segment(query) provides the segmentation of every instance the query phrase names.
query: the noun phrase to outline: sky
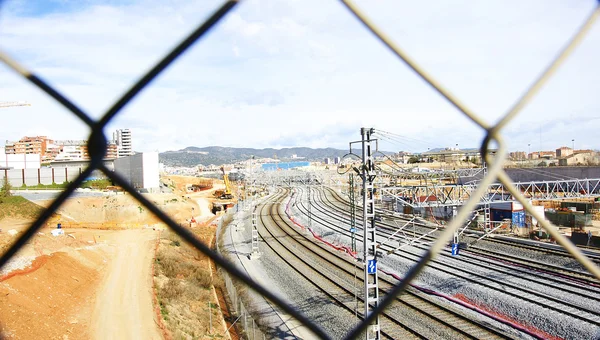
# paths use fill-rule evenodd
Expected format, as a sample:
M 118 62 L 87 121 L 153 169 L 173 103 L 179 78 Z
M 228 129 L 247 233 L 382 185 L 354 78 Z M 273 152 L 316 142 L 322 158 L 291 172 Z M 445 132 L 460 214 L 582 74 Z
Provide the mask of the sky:
M 382 150 L 421 152 L 440 147 L 479 148 L 484 132 L 440 96 L 369 33 L 340 2 L 317 0 L 243 0 L 232 12 L 128 104 L 104 131 L 108 137 L 115 128 L 131 128 L 135 151 L 172 151 L 191 146 L 270 147 L 277 148 L 298 146 L 347 148 L 350 141 L 360 140 L 360 127 L 372 127 L 388 134 L 380 134 Z M 514 0 L 492 1 L 468 0 L 442 1 L 366 0 L 356 2 L 411 57 L 471 109 L 491 123 L 499 119 L 552 60 L 596 6 L 597 0 Z M 220 1 L 152 0 L 101 1 L 83 0 L 0 0 L 0 48 L 65 95 L 94 118 L 99 118 L 128 88 L 219 6 Z M 576 149 L 600 149 L 600 97 L 597 83 L 600 76 L 600 23 L 596 24 L 580 46 L 528 106 L 502 132 L 510 151 L 549 150 L 574 144 Z M 0 109 L 0 142 L 17 140 L 24 136 L 45 135 L 58 140 L 87 138 L 90 129 L 55 101 L 4 65 L 0 63 L 0 101 L 28 101 L 32 106 Z

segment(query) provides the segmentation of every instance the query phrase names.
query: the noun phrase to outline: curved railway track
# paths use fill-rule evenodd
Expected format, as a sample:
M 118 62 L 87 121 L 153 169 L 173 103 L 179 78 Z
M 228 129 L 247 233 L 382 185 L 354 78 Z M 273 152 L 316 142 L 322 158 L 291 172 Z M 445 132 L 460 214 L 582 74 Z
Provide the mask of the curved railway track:
M 343 256 L 317 245 L 308 237 L 292 225 L 285 215 L 281 213 L 279 204 L 267 203 L 261 207 L 260 220 L 263 227 L 259 229 L 259 234 L 270 248 L 282 259 L 313 284 L 350 312 L 354 313 L 356 306 L 352 303 L 348 304 L 348 296 L 354 297 L 354 286 L 350 287 L 350 283 L 356 278 L 356 268 L 353 259 L 347 255 Z M 442 337 L 455 338 L 490 339 L 506 338 L 507 334 L 483 322 L 471 320 L 462 313 L 443 305 L 420 292 L 408 291 L 381 315 L 384 332 L 383 335 L 394 339 L 410 337 L 438 338 Z M 395 283 L 381 276 L 380 286 L 382 296 Z M 421 325 L 416 324 L 407 320 L 417 320 Z M 311 254 L 316 258 L 310 259 L 307 254 Z M 343 291 L 347 298 L 340 298 Z M 327 290 L 323 287 L 327 281 Z M 363 309 L 361 301 L 359 311 Z M 278 198 L 285 196 L 283 192 Z M 333 277 L 328 273 L 336 273 Z M 424 334 L 424 330 L 430 330 Z
M 562 280 L 567 279 L 572 281 L 584 283 L 594 286 L 600 286 L 600 282 L 592 275 L 588 272 L 582 269 L 575 269 L 567 268 L 546 261 L 542 264 L 531 260 L 533 259 L 510 254 L 505 251 L 497 251 L 488 248 L 477 246 L 471 246 L 463 252 L 476 254 L 480 256 L 488 258 L 511 265 L 526 268 L 532 271 L 555 275 Z M 492 244 L 501 244 L 515 248 L 529 251 L 542 256 L 553 255 L 572 260 L 571 255 L 567 252 L 544 248 L 513 242 L 501 240 L 494 238 L 488 238 L 480 242 L 487 242 Z M 328 190 L 337 202 L 331 202 L 326 194 L 324 201 L 333 212 L 336 212 L 338 220 L 342 221 L 349 219 L 349 213 L 345 209 L 349 209 L 349 204 L 341 198 L 333 190 Z M 418 233 L 422 235 L 437 228 L 425 223 L 414 223 L 419 229 Z M 378 224 L 383 229 L 395 230 L 395 226 L 384 221 Z M 596 255 L 588 251 L 587 256 L 600 265 L 600 254 Z M 406 221 L 410 219 L 402 216 L 394 216 L 395 220 Z M 425 240 L 434 241 L 435 235 L 422 237 Z M 388 215 L 388 220 L 393 218 Z
M 597 309 L 591 309 L 585 306 L 573 304 L 531 289 L 525 289 L 516 285 L 512 285 L 502 280 L 496 280 L 483 275 L 471 273 L 466 274 L 465 270 L 455 265 L 450 265 L 446 262 L 432 261 L 429 266 L 438 270 L 490 289 L 498 290 L 498 286 L 503 287 L 503 293 L 537 305 L 541 305 L 550 310 L 578 319 L 596 326 L 600 326 L 600 320 Z M 540 274 L 535 278 L 530 280 L 540 284 L 562 284 L 570 288 L 571 293 L 593 301 L 600 302 L 599 294 L 600 290 L 593 289 L 594 294 L 589 294 L 585 291 L 590 288 L 580 286 L 596 282 L 592 279 L 582 283 L 581 279 L 573 278 L 573 282 L 562 283 L 561 278 L 547 277 L 546 273 L 531 273 L 530 268 L 519 268 L 524 280 L 533 274 Z M 349 225 L 348 221 L 335 214 L 336 208 L 332 206 L 322 207 L 315 203 L 313 213 L 313 222 L 318 218 L 316 212 L 340 222 L 344 222 Z M 508 269 L 515 270 L 510 264 L 497 263 L 494 258 L 494 269 L 506 275 L 514 276 L 513 272 L 507 272 Z M 350 232 L 329 221 L 324 220 L 319 222 L 336 232 L 349 236 Z M 420 255 L 413 252 L 409 255 L 403 254 L 404 258 L 413 261 L 417 261 Z M 461 257 L 462 262 L 470 262 L 474 264 L 482 259 L 473 257 L 466 260 Z M 297 206 L 306 213 L 306 208 L 301 200 Z
M 536 245 L 513 242 L 496 238 L 488 238 L 486 241 L 498 244 L 508 245 L 508 246 L 521 248 L 536 252 L 542 252 L 543 254 L 561 256 L 571 258 L 570 253 L 563 249 L 554 249 L 540 245 Z M 589 258 L 597 264 L 600 265 L 600 252 L 589 247 L 585 247 L 583 250 Z M 399 219 L 407 221 L 411 218 L 404 215 L 405 214 L 394 213 L 386 211 L 378 210 L 382 217 L 386 217 L 392 219 Z M 325 189 L 335 198 L 338 203 L 343 205 L 343 209 L 349 209 L 350 204 L 335 191 L 330 188 Z M 426 223 L 421 222 L 416 224 L 420 227 L 426 228 L 431 230 L 436 227 Z M 361 210 L 361 207 L 357 207 L 357 210 Z

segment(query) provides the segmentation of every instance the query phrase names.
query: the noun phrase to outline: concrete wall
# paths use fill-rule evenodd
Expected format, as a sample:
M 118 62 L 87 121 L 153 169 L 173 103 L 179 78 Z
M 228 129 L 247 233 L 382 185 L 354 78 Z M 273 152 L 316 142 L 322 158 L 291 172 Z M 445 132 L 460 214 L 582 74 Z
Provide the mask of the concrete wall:
M 51 167 L 56 168 L 85 168 L 89 165 L 89 161 L 87 160 L 76 160 L 74 161 L 55 161 L 51 162 Z M 103 161 L 103 164 L 110 170 L 114 170 L 114 160 L 110 159 L 108 159 Z
M 66 181 L 73 181 L 85 170 L 82 168 L 64 168 L 60 169 L 54 168 L 40 168 L 38 169 L 20 169 L 0 170 L 0 183 L 3 183 L 5 176 L 7 176 L 10 184 L 14 187 L 20 187 L 24 184 L 28 186 L 34 186 L 40 184 L 48 185 L 53 183 L 60 184 L 64 183 Z M 105 176 L 97 171 L 92 174 L 98 178 L 104 178 Z
M 39 169 L 41 166 L 41 156 L 38 154 L 5 154 L 3 148 L 0 152 L 0 167 L 18 169 Z

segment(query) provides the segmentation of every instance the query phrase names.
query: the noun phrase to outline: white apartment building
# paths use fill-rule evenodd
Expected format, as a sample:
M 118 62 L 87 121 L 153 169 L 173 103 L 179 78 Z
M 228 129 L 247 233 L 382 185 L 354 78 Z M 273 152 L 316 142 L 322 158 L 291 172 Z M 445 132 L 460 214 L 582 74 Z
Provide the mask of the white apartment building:
M 84 158 L 83 149 L 82 151 L 81 146 L 75 145 L 64 145 L 61 152 L 53 159 L 56 161 L 66 161 L 83 160 Z
M 113 134 L 113 139 L 117 146 L 117 158 L 119 158 L 134 155 L 132 144 L 132 133 L 130 129 L 117 129 Z

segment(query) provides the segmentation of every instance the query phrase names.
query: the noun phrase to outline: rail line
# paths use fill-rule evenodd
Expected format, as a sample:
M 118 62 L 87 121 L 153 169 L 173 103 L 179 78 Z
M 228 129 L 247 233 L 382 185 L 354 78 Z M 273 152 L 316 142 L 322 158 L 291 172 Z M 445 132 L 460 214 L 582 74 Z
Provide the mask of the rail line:
M 280 255 L 285 261 L 289 263 L 285 258 L 292 256 L 303 262 L 307 266 L 312 266 L 313 274 L 317 273 L 321 276 L 325 276 L 330 283 L 339 287 L 342 275 L 346 277 L 346 283 L 355 278 L 356 268 L 350 256 L 341 256 L 317 245 L 312 240 L 292 226 L 287 218 L 278 211 L 279 205 L 270 203 L 269 220 L 264 213 L 266 205 L 261 208 L 261 221 L 268 235 L 262 232 L 261 236 L 273 250 L 272 240 L 277 241 L 281 247 L 285 247 L 288 253 L 287 255 Z M 430 297 L 426 298 L 411 290 L 396 301 L 402 306 L 393 306 L 384 313 L 385 317 L 391 319 L 392 323 L 401 324 L 403 329 L 408 330 L 412 335 L 422 336 L 412 323 L 403 323 L 398 320 L 406 320 L 406 317 L 395 317 L 391 315 L 392 311 L 402 311 L 405 315 L 407 309 L 419 315 L 419 319 L 430 327 L 434 325 L 444 327 L 446 332 L 452 330 L 453 337 L 480 339 L 504 338 L 508 335 L 490 326 L 481 324 L 467 318 L 458 312 L 432 302 Z M 303 259 L 297 254 L 314 254 L 331 269 L 326 272 L 335 272 L 337 280 L 333 280 L 323 273 L 321 264 L 317 270 L 313 262 Z M 380 281 L 382 294 L 392 286 L 392 282 L 382 277 Z M 282 239 L 295 242 L 296 246 L 284 245 Z M 347 294 L 354 295 L 353 288 L 343 287 Z M 427 334 L 427 338 L 437 336 L 434 334 Z M 274 230 L 273 225 L 280 231 Z
M 529 269 L 533 271 L 557 276 L 562 280 L 567 279 L 571 281 L 583 283 L 594 286 L 600 286 L 600 282 L 594 276 L 587 272 L 580 270 L 568 268 L 545 262 L 542 266 L 530 259 L 485 248 L 478 246 L 470 246 L 465 252 L 472 253 L 498 261 Z M 523 245 L 519 243 L 504 241 L 493 238 L 488 238 L 482 242 L 501 243 L 508 246 L 535 252 L 544 255 L 548 255 L 543 251 L 546 249 L 533 246 Z M 349 220 L 349 213 L 341 207 L 328 199 L 326 194 L 325 198 L 330 208 L 334 208 L 338 215 L 345 220 Z M 349 209 L 349 204 L 337 195 L 336 191 L 328 190 L 333 195 L 335 200 L 342 204 Z M 392 215 L 388 215 L 387 220 L 395 219 L 406 222 L 410 219 L 403 216 Z M 435 229 L 435 227 L 422 223 L 415 222 L 415 226 L 426 229 L 430 231 Z M 571 255 L 566 252 L 559 252 L 553 251 L 552 254 L 571 259 Z M 395 230 L 395 226 L 388 224 L 384 220 L 378 225 L 384 228 Z M 422 239 L 433 241 L 435 236 L 426 236 Z M 420 230 L 420 235 L 424 235 L 427 231 Z M 594 254 L 586 254 L 594 259 Z
M 489 289 L 497 290 L 499 289 L 496 285 L 503 288 L 502 293 L 506 294 L 560 313 L 589 323 L 600 327 L 600 318 L 597 317 L 598 311 L 580 305 L 576 305 L 566 302 L 561 299 L 546 295 L 531 289 L 524 288 L 514 284 L 507 283 L 506 281 L 492 278 L 469 271 L 464 275 L 465 269 L 449 263 L 442 263 L 437 260 L 433 260 L 428 266 L 437 270 L 465 280 Z M 340 233 L 350 237 L 349 231 L 334 224 L 329 221 L 323 220 L 319 222 Z M 417 261 L 421 255 L 406 251 L 401 254 L 393 254 L 412 261 Z M 326 216 L 332 216 L 332 209 L 322 208 L 316 203 L 313 207 Z M 598 297 L 593 296 L 580 292 L 572 291 L 572 294 L 598 301 Z M 317 215 L 313 214 L 314 220 L 318 219 Z M 303 202 L 299 202 L 299 206 L 303 207 Z M 339 221 L 338 216 L 334 216 Z
M 507 245 L 513 247 L 517 247 L 530 250 L 536 252 L 542 252 L 545 254 L 549 254 L 571 258 L 572 257 L 565 249 L 552 249 L 545 247 L 522 243 L 513 242 L 496 238 L 488 238 L 487 241 L 490 242 Z M 393 219 L 391 218 L 407 220 L 411 219 L 404 214 L 401 214 L 379 209 L 378 212 L 383 217 Z M 349 209 L 350 203 L 339 195 L 336 191 L 330 188 L 326 188 L 335 198 L 340 203 Z M 600 265 L 600 253 L 597 251 L 583 251 L 587 256 L 596 263 Z M 429 225 L 428 223 L 421 222 L 417 225 L 424 228 L 433 229 L 438 226 Z M 594 248 L 586 247 L 587 250 L 594 250 Z M 363 210 L 359 205 L 356 210 Z

